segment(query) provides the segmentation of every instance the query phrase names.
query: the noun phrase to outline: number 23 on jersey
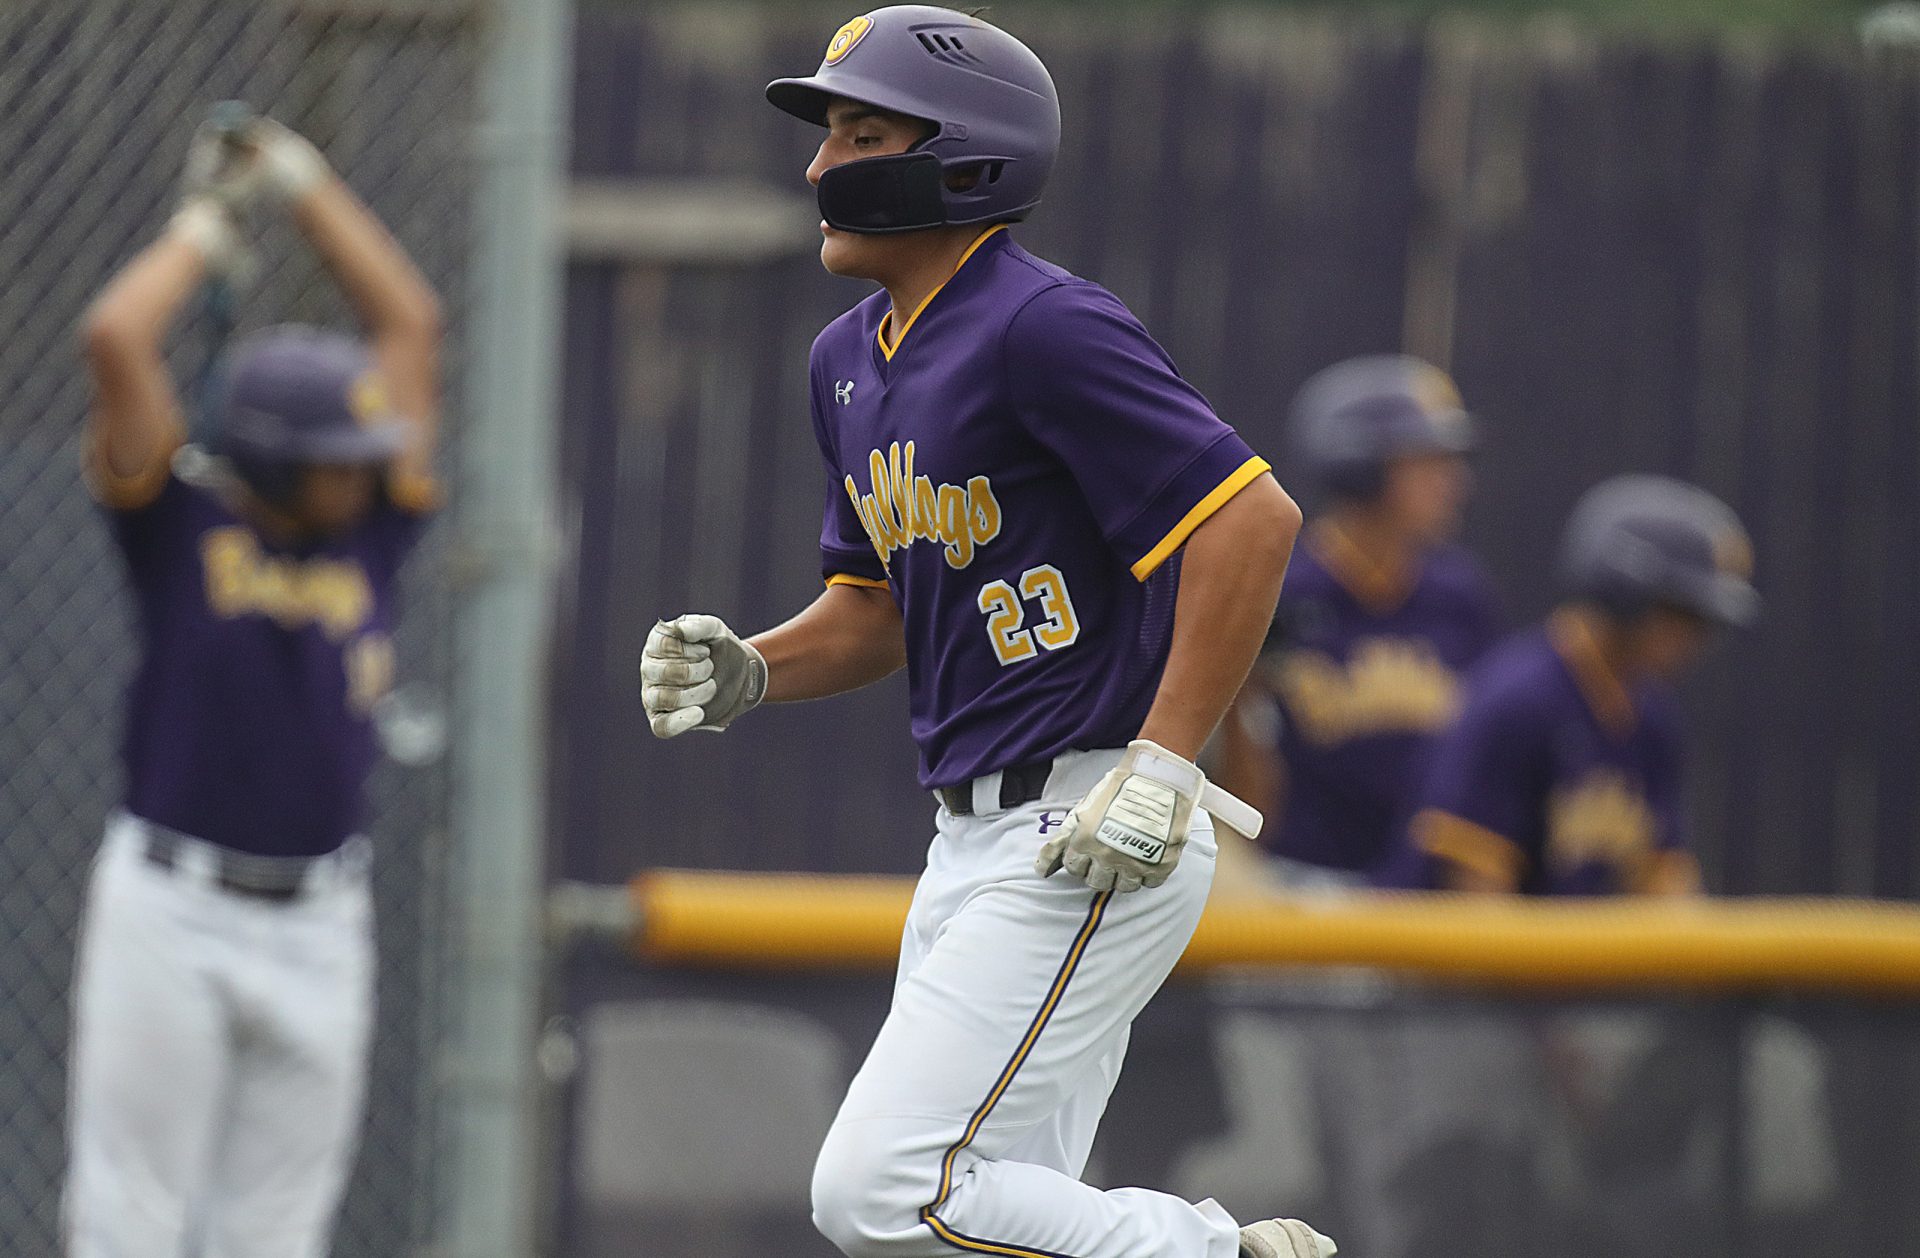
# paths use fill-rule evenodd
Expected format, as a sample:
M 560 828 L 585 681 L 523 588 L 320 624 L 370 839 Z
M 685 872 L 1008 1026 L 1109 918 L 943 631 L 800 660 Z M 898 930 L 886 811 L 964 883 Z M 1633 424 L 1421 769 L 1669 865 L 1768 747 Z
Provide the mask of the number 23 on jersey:
M 1005 580 L 995 580 L 980 588 L 976 604 L 986 617 L 986 628 L 994 653 L 1002 667 L 1035 657 L 1041 650 L 1052 651 L 1071 645 L 1079 636 L 1080 626 L 1062 573 L 1052 565 L 1040 565 L 1023 572 L 1016 587 Z M 1029 627 L 1027 623 L 1027 603 L 1035 604 L 1040 621 Z

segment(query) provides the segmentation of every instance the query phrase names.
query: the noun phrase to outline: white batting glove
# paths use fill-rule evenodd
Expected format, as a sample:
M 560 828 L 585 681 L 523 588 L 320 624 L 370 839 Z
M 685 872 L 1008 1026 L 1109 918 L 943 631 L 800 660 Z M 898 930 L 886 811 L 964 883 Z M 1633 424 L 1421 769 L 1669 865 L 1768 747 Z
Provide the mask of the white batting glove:
M 291 204 L 333 176 L 332 168 L 316 146 L 296 132 L 269 118 L 254 119 L 247 131 L 247 141 L 257 150 L 260 173 L 265 190 L 283 203 Z
M 1043 878 L 1063 868 L 1098 892 L 1113 889 L 1123 893 L 1163 884 L 1176 866 L 1206 777 L 1197 766 L 1147 739 L 1130 742 L 1120 763 L 1107 773 L 1075 808 L 1036 859 L 1035 870 Z
M 185 241 L 199 253 L 209 276 L 243 283 L 251 276 L 254 260 L 234 215 L 218 201 L 209 196 L 194 196 L 184 200 L 169 222 L 166 234 Z
M 1197 766 L 1149 740 L 1139 738 L 1130 743 L 1119 765 L 1107 773 L 1070 814 L 1055 836 L 1042 848 L 1034 867 L 1043 879 L 1064 868 L 1096 891 L 1113 889 L 1123 893 L 1163 884 L 1177 865 L 1196 805 L 1210 813 L 1216 820 L 1248 838 L 1257 835 L 1264 825 L 1260 812 L 1207 780 Z
M 251 120 L 238 126 L 230 119 L 211 119 L 197 127 L 190 140 L 181 178 L 182 200 L 210 199 L 238 220 L 265 185 L 262 164 L 246 135 Z
M 734 634 L 719 617 L 695 614 L 657 623 L 650 632 L 641 656 L 642 700 L 653 734 L 666 739 L 694 729 L 719 732 L 765 697 L 768 668 L 760 651 Z

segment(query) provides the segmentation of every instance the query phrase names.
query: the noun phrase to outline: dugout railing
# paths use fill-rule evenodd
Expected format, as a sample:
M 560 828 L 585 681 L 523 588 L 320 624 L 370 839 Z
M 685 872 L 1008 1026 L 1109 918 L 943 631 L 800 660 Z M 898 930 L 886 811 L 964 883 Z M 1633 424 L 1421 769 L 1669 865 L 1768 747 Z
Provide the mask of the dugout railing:
M 1439 1253 L 1587 1258 L 1631 1252 L 1710 1258 L 1778 1247 L 1812 1255 L 1920 1252 L 1920 1203 L 1913 1192 L 1920 1119 L 1920 907 L 1879 902 L 1810 900 L 1552 903 L 1411 895 L 1307 899 L 1219 893 L 1174 979 L 1143 1015 L 1087 1174 L 1105 1187 L 1141 1183 L 1217 1198 L 1243 1218 L 1281 1212 L 1314 1216 L 1356 1253 L 1378 1257 Z M 908 879 L 660 870 L 618 888 L 561 885 L 550 903 L 555 932 L 574 942 L 547 1048 L 559 1082 L 556 1244 L 582 1258 L 640 1247 L 651 1256 L 831 1252 L 806 1224 L 810 1152 L 882 1015 L 911 884 Z

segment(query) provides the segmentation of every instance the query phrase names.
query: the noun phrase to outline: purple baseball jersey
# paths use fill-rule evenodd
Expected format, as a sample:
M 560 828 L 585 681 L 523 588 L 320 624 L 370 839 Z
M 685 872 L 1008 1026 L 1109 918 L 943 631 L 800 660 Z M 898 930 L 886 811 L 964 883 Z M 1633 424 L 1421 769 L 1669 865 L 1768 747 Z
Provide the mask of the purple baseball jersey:
M 364 783 L 377 759 L 370 709 L 392 681 L 395 574 L 424 527 L 425 514 L 398 509 L 382 494 L 369 517 L 345 536 L 291 549 L 269 540 L 233 514 L 219 494 L 170 473 L 152 496 L 109 498 L 113 535 L 124 557 L 137 606 L 141 656 L 129 693 L 124 752 L 127 809 L 137 816 L 228 848 L 269 856 L 312 856 L 332 851 L 364 825 Z
M 1170 648 L 1180 546 L 1197 526 L 1268 467 L 1217 415 L 1115 296 L 1029 254 L 996 227 L 976 241 L 952 277 L 894 332 L 887 294 L 878 292 L 830 324 L 814 343 L 811 361 L 812 414 L 829 481 L 821 539 L 825 579 L 887 588 L 904 615 L 912 720 L 923 786 L 945 786 L 1073 749 L 1122 746 L 1138 735 Z
M 1582 621 L 1563 615 L 1503 643 L 1470 675 L 1463 713 L 1438 742 L 1393 881 L 1442 887 L 1445 862 L 1507 880 L 1527 895 L 1601 895 L 1653 891 L 1690 877 L 1693 866 L 1682 823 L 1679 717 L 1670 691 L 1652 682 L 1628 690 L 1606 667 Z
M 1459 676 L 1493 644 L 1498 630 L 1497 604 L 1491 583 L 1471 555 L 1454 546 L 1430 553 L 1409 580 L 1383 580 L 1335 527 L 1318 524 L 1296 553 L 1282 590 L 1277 625 L 1282 644 L 1269 672 L 1281 713 L 1279 748 L 1287 779 L 1284 809 L 1265 842 L 1276 855 L 1314 865 L 1352 871 L 1370 871 L 1391 847 L 1419 788 L 1433 738 L 1459 711 Z

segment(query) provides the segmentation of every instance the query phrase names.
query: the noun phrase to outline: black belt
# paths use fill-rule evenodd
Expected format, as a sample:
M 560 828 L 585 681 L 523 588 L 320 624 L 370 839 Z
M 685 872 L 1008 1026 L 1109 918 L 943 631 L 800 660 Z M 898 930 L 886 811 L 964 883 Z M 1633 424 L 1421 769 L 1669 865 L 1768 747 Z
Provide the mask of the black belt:
M 999 806 L 1001 810 L 1011 810 L 1041 798 L 1053 766 L 1052 759 L 1007 768 L 1001 771 Z M 934 793 L 948 812 L 956 816 L 973 815 L 972 780 L 955 786 L 936 788 Z
M 213 880 L 224 890 L 246 897 L 276 902 L 290 902 L 301 894 L 306 876 L 314 861 L 290 859 L 253 857 L 209 844 L 199 844 L 213 856 Z M 177 869 L 189 840 L 174 832 L 149 824 L 144 827 L 145 859 L 151 864 L 171 871 Z

